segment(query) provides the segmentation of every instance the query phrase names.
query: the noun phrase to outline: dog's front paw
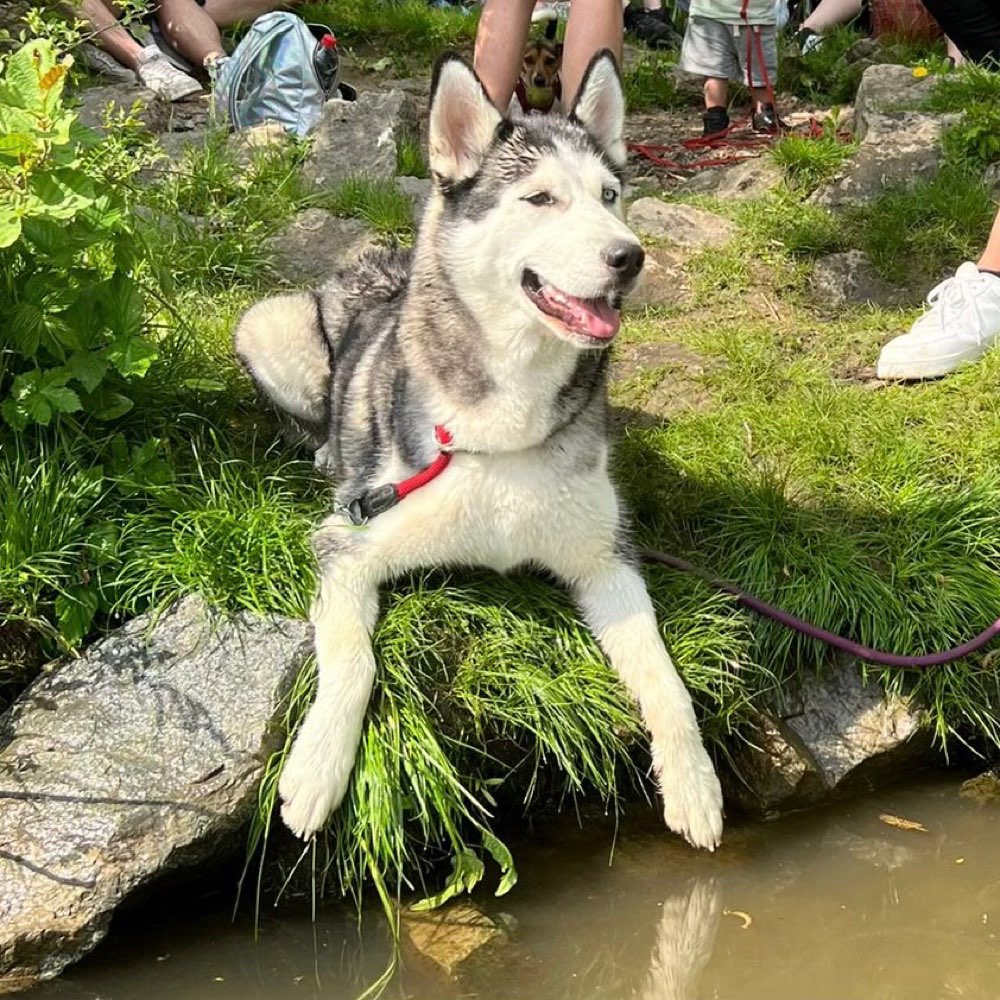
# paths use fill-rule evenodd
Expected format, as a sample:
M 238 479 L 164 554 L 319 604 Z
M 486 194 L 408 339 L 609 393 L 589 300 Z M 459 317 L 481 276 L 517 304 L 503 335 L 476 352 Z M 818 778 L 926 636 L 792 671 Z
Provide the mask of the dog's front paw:
M 695 739 L 688 751 L 677 751 L 668 759 L 662 759 L 662 766 L 657 768 L 664 806 L 664 817 L 667 826 L 684 837 L 693 846 L 713 851 L 720 843 L 723 827 L 723 804 L 721 787 L 710 758 L 699 740 Z
M 319 726 L 311 726 L 308 717 L 296 739 L 281 774 L 278 789 L 282 801 L 281 810 L 282 819 L 291 831 L 306 840 L 320 829 L 345 796 L 353 764 L 353 747 L 348 757 L 330 732 L 316 732 Z

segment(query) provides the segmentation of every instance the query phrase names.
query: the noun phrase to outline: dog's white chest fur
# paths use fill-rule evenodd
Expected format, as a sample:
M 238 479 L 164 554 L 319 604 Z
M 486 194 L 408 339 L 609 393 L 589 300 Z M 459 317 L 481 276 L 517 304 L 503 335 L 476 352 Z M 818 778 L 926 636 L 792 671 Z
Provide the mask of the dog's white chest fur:
M 564 461 L 544 462 L 542 449 L 487 456 L 456 452 L 444 473 L 416 491 L 391 510 L 379 516 L 388 530 L 421 536 L 420 547 L 438 564 L 485 566 L 504 573 L 524 564 L 542 566 L 579 560 L 582 566 L 610 555 L 608 549 L 619 527 L 617 499 L 606 473 L 607 449 L 599 444 L 588 473 L 568 472 Z

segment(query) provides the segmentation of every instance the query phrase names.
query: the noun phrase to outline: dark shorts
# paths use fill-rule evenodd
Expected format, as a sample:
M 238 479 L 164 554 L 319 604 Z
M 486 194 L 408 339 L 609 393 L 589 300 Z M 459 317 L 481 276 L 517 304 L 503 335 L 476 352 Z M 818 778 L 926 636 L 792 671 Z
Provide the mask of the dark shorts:
M 924 6 L 937 21 L 941 28 L 967 58 L 977 63 L 1000 61 L 1000 11 L 996 3 L 985 0 L 921 0 Z

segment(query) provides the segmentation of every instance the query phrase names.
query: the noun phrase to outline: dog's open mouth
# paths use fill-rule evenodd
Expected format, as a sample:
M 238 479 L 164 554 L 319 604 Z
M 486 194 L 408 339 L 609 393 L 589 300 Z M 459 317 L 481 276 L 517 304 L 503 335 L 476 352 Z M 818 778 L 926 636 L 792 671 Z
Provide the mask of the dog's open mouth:
M 620 327 L 620 317 L 617 307 L 618 303 L 606 297 L 597 299 L 584 299 L 569 294 L 543 281 L 536 272 L 526 268 L 522 275 L 521 284 L 527 296 L 540 311 L 559 322 L 567 331 L 580 337 L 599 342 L 613 340 Z

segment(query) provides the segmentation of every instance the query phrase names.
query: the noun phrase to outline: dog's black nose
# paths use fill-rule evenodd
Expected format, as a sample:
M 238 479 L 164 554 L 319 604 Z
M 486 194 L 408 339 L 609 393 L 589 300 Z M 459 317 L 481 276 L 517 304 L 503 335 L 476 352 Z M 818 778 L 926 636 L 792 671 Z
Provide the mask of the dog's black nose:
M 534 85 L 540 87 L 545 86 L 547 81 L 545 77 L 541 75 L 536 75 L 533 80 Z
M 642 269 L 645 255 L 642 247 L 638 243 L 624 242 L 612 246 L 605 251 L 603 257 L 606 264 L 619 274 L 621 281 L 628 281 L 636 277 Z

